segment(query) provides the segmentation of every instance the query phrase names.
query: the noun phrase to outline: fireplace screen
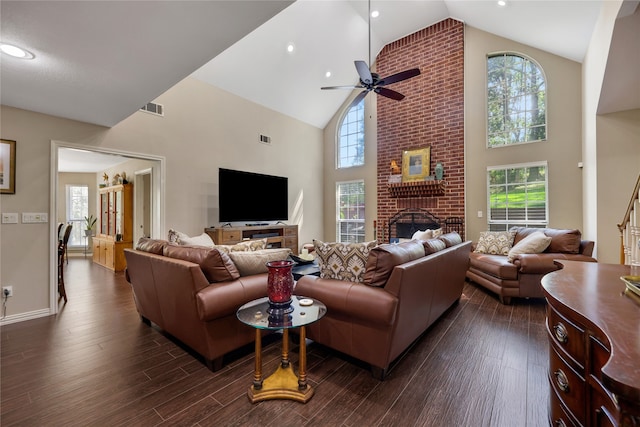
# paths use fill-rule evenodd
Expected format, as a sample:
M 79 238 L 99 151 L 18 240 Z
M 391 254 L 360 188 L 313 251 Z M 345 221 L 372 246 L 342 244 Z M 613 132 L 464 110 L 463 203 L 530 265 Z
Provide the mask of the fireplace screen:
M 463 230 L 463 219 L 458 217 L 450 217 L 444 220 L 423 209 L 406 209 L 399 212 L 389 219 L 388 232 L 389 242 L 396 242 L 400 239 L 410 239 L 416 231 L 420 230 L 435 229 L 442 228 L 444 233 L 455 231 L 464 239 Z

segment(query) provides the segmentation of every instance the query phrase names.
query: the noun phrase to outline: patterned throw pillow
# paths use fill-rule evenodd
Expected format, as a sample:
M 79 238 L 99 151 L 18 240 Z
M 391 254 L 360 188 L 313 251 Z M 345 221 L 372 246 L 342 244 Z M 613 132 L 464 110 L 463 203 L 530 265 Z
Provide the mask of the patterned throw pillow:
M 489 231 L 481 233 L 474 252 L 478 253 L 491 254 L 508 255 L 509 250 L 512 248 L 515 235 L 515 231 L 504 231 L 496 232 Z
M 314 240 L 314 246 L 317 256 L 320 269 L 320 277 L 324 278 L 363 283 L 366 265 L 369 252 L 372 248 L 376 246 L 377 241 L 372 241 L 360 243 L 341 243 L 337 242 L 327 243 L 318 240 Z
M 176 243 L 180 244 L 180 239 L 189 237 L 188 235 L 182 232 L 173 229 L 169 229 L 168 234 L 168 241 L 172 243 Z
M 228 254 L 232 252 L 241 252 L 262 250 L 266 248 L 267 238 L 263 239 L 243 241 L 233 245 L 216 245 L 213 247 L 219 250 Z

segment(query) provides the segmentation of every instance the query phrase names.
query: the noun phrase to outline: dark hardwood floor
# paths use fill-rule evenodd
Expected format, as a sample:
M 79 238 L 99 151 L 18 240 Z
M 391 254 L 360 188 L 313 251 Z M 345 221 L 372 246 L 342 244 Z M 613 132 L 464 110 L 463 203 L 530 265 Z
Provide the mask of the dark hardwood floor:
M 202 363 L 156 329 L 142 323 L 137 314 L 130 289 L 122 274 L 115 274 L 82 258 L 70 258 L 66 273 L 66 287 L 69 300 L 58 315 L 4 326 L 1 331 L 0 422 L 1 426 L 230 426 L 276 425 L 281 426 L 539 426 L 548 425 L 548 345 L 545 333 L 545 302 L 540 300 L 518 301 L 509 306 L 500 305 L 495 296 L 468 282 L 461 300 L 399 359 L 384 382 L 373 379 L 365 366 L 311 342 L 308 348 L 308 378 L 316 393 L 307 405 L 282 399 L 251 404 L 245 394 L 253 376 L 253 348 L 249 347 L 231 356 L 221 371 L 212 374 Z M 280 346 L 278 340 L 271 340 L 263 352 L 264 373 L 268 374 L 278 365 Z M 297 363 L 297 348 L 292 345 L 291 360 Z

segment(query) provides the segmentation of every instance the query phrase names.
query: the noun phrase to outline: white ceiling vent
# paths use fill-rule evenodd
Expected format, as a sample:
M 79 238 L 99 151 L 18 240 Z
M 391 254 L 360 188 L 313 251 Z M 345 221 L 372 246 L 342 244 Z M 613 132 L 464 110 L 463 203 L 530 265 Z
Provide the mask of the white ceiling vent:
M 164 109 L 163 105 L 151 102 L 149 103 L 148 103 L 139 110 L 143 111 L 160 116 L 163 116 Z

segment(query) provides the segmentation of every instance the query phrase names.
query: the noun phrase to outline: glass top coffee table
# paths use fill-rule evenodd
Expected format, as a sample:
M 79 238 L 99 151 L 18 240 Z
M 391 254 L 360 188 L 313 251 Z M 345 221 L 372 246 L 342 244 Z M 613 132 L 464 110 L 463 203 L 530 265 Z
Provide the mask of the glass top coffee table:
M 264 400 L 277 399 L 289 399 L 305 403 L 313 396 L 313 390 L 306 380 L 306 335 L 305 326 L 322 318 L 326 312 L 326 306 L 318 300 L 312 300 L 303 296 L 292 295 L 292 302 L 293 312 L 276 317 L 270 315 L 266 312 L 269 305 L 267 296 L 250 302 L 237 309 L 237 316 L 240 321 L 256 329 L 255 350 L 255 366 L 253 383 L 249 389 L 248 394 L 249 400 L 253 403 Z M 281 361 L 276 371 L 268 377 L 263 380 L 262 373 L 261 346 L 262 330 L 283 330 Z M 299 350 L 298 375 L 296 375 L 289 361 L 289 342 L 288 331 L 293 328 L 299 328 Z

